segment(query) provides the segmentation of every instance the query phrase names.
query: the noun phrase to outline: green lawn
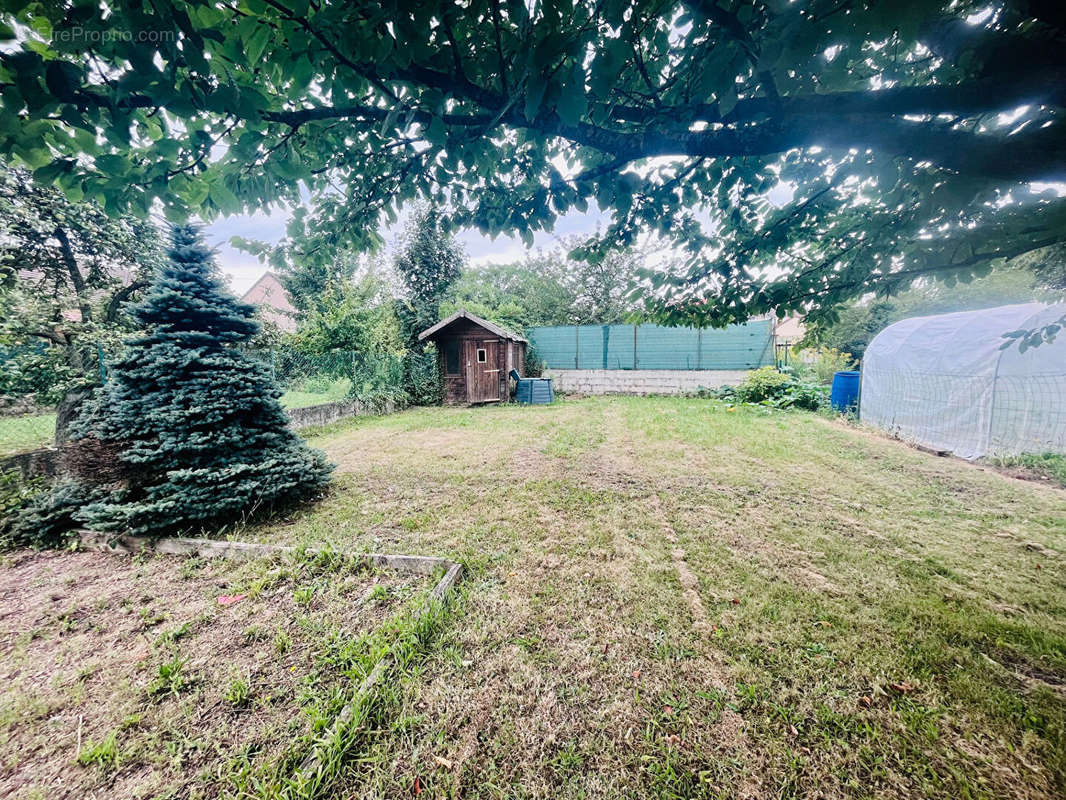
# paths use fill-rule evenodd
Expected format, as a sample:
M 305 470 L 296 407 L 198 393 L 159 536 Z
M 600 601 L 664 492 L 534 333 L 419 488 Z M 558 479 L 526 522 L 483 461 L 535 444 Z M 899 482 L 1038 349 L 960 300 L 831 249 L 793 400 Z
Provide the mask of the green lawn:
M 56 414 L 48 414 L 11 417 L 0 417 L 0 456 L 4 456 L 35 449 L 51 444 L 55 435 Z
M 44 447 L 52 444 L 55 434 L 56 414 L 45 414 L 14 417 L 0 417 L 0 457 Z M 343 399 L 347 396 L 350 386 L 350 381 L 340 380 L 322 387 L 319 391 L 289 390 L 281 398 L 282 405 L 287 408 L 301 408 Z
M 719 797 L 1052 798 L 1066 794 L 1066 492 L 940 457 L 809 414 L 738 408 L 698 399 L 600 398 L 536 407 L 421 409 L 344 424 L 312 439 L 338 464 L 335 489 L 319 506 L 272 526 L 248 529 L 249 538 L 458 557 L 470 567 L 459 605 L 429 659 L 391 686 L 392 698 L 357 743 L 336 796 L 511 798 Z
M 300 389 L 290 389 L 281 396 L 281 403 L 286 408 L 301 408 L 345 399 L 348 395 L 352 383 L 346 379 L 341 379 L 328 384 L 314 387 L 315 391 Z

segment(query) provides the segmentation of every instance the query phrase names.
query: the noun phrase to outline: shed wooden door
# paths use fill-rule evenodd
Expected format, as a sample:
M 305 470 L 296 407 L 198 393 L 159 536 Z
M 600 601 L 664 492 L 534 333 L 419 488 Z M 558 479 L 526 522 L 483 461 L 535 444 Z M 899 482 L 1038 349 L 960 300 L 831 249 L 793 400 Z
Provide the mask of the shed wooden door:
M 468 402 L 473 403 L 495 401 L 500 401 L 499 339 L 489 340 L 467 340 L 466 345 L 467 380 Z

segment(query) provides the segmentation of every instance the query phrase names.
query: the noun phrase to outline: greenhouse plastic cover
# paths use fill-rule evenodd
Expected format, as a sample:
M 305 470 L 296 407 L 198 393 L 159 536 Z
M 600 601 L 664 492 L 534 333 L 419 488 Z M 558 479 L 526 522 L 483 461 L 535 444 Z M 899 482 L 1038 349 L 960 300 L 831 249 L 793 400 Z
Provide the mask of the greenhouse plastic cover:
M 1017 342 L 1002 350 L 1006 332 L 1043 328 L 1066 315 L 1066 305 L 1023 304 L 976 311 L 908 319 L 891 325 L 876 336 L 866 350 L 862 368 L 860 411 L 862 420 L 915 443 L 970 459 L 995 454 L 1066 452 L 1066 330 L 1053 341 L 1021 351 Z

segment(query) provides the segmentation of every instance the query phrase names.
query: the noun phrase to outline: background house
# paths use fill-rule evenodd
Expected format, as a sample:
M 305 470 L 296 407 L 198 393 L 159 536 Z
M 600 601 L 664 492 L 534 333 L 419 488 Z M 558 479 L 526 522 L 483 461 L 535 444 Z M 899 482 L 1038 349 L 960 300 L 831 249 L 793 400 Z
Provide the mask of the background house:
M 291 301 L 287 292 L 276 275 L 268 271 L 241 297 L 242 301 L 256 307 L 264 320 L 286 333 L 293 333 L 297 328 L 297 310 Z

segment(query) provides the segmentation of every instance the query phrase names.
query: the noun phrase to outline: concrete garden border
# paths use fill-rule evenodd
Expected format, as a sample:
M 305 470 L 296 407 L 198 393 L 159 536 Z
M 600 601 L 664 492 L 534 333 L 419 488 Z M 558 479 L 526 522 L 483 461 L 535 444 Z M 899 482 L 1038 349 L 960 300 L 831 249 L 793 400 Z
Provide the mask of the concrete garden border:
M 155 540 L 129 535 L 114 536 L 92 531 L 80 531 L 80 548 L 87 550 L 124 554 L 147 552 L 174 555 L 233 558 L 254 558 L 300 551 L 312 554 L 328 552 L 324 549 L 190 538 L 164 538 Z M 420 575 L 431 575 L 442 568 L 446 571 L 414 615 L 419 620 L 432 610 L 435 603 L 440 603 L 462 576 L 463 564 L 439 557 L 366 553 L 340 550 L 331 552 L 361 561 L 367 565 Z M 351 701 L 343 707 L 320 742 L 339 739 L 361 705 L 383 676 L 394 656 L 391 648 L 363 679 Z M 296 777 L 302 782 L 311 781 L 321 768 L 320 747 L 316 744 L 300 764 Z

